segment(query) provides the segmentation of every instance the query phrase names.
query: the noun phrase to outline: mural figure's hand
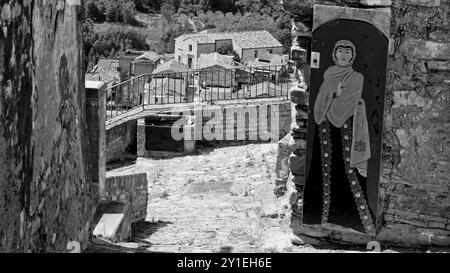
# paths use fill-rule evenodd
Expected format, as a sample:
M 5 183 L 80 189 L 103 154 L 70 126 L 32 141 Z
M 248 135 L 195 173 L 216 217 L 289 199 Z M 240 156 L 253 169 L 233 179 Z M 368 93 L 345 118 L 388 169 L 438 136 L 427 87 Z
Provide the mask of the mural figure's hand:
M 345 82 L 340 82 L 337 87 L 337 89 L 336 93 L 337 97 L 340 97 L 342 93 L 344 90 L 345 89 L 347 88 L 348 84 L 344 83 Z

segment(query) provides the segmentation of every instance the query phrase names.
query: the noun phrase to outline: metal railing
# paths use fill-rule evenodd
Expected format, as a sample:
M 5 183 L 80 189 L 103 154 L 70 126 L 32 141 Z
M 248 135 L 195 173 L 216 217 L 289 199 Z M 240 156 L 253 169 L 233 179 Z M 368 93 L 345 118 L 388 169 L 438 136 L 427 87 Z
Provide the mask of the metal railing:
M 261 67 L 224 69 L 224 68 L 196 70 L 181 72 L 150 74 L 144 74 L 122 82 L 107 89 L 107 119 L 124 113 L 133 108 L 140 106 L 153 105 L 176 104 L 194 102 L 209 102 L 242 99 L 247 99 L 287 97 L 291 86 L 291 79 L 285 66 L 265 66 Z

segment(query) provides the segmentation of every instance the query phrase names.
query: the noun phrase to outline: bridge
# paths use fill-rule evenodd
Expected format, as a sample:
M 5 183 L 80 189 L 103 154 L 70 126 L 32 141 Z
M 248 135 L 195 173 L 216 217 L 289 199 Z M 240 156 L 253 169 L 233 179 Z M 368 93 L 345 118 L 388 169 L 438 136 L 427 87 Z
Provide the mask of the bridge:
M 106 89 L 106 130 L 131 120 L 143 118 L 150 115 L 156 115 L 173 111 L 181 112 L 194 109 L 196 107 L 205 107 L 209 105 L 225 104 L 229 105 L 250 103 L 251 101 L 260 102 L 269 99 L 288 100 L 289 89 L 292 85 L 292 80 L 286 70 L 285 66 L 267 66 L 254 68 L 239 68 L 227 69 L 221 68 L 150 74 L 144 74 L 125 81 Z

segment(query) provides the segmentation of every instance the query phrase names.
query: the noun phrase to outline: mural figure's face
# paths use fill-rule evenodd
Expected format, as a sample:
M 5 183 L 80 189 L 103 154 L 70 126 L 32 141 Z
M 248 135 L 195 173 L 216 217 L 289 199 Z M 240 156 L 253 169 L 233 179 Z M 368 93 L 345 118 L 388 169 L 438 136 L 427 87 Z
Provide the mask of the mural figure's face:
M 338 47 L 335 52 L 335 57 L 338 65 L 341 66 L 346 66 L 350 65 L 352 60 L 353 60 L 353 49 L 350 47 Z

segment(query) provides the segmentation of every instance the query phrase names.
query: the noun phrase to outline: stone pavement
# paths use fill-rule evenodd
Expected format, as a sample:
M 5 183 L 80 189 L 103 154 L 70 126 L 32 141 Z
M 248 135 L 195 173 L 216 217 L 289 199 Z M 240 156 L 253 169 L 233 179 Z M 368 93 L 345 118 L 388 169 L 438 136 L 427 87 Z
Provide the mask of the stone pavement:
M 293 237 L 289 227 L 290 214 L 276 199 L 274 195 L 275 170 L 277 150 L 277 144 L 249 144 L 251 145 L 217 148 L 200 148 L 198 154 L 191 156 L 177 156 L 173 154 L 163 153 L 148 159 L 140 158 L 131 165 L 111 170 L 111 174 L 147 173 L 149 185 L 149 202 L 146 222 L 137 224 L 134 228 L 133 243 L 120 244 L 124 248 L 148 252 L 198 252 L 202 253 L 217 252 L 346 252 L 332 247 L 323 246 L 317 249 L 300 241 L 301 246 L 296 246 L 291 243 Z

